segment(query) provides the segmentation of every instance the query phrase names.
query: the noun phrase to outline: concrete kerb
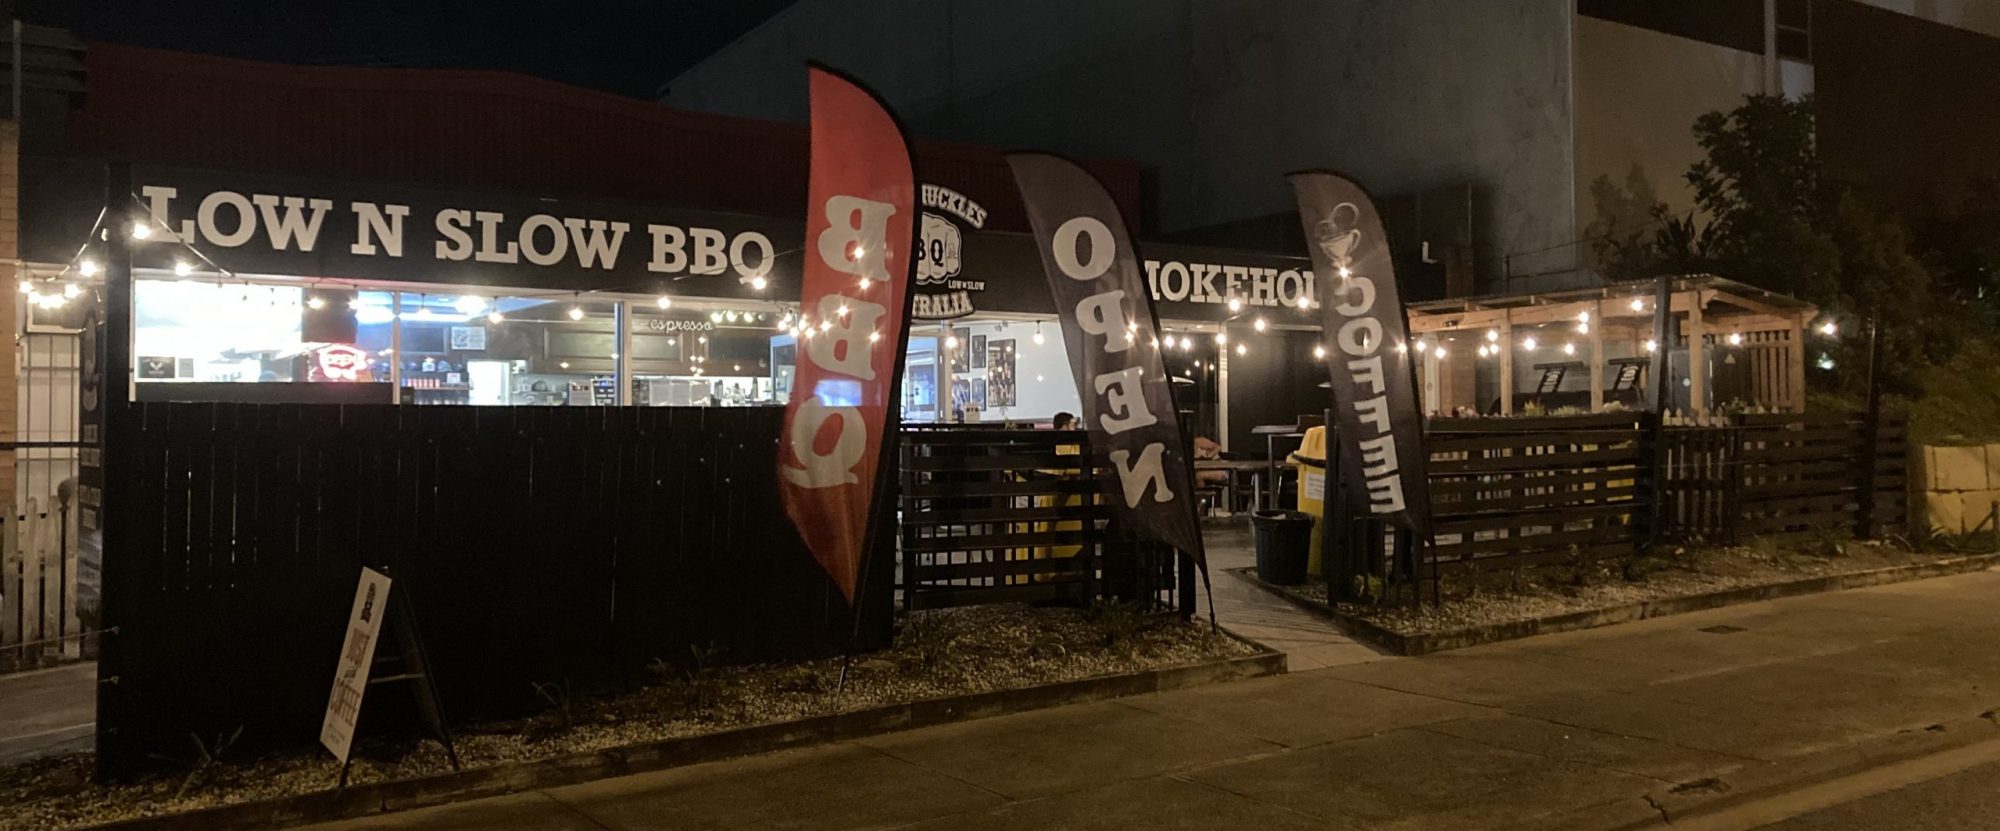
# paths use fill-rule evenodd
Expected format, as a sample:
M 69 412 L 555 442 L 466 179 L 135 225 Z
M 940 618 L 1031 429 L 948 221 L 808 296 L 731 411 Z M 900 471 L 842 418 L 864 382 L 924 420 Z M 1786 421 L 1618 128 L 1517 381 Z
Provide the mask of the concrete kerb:
M 1285 673 L 1285 654 L 1223 629 L 1225 634 L 1258 650 L 1251 655 L 1191 665 L 901 703 L 849 712 L 643 743 L 623 747 L 407 779 L 355 785 L 343 791 L 325 791 L 91 826 L 102 831 L 220 831 L 273 828 L 350 819 L 622 776 L 778 750 L 843 741 L 910 729 L 1058 706 Z
M 1270 584 L 1257 577 L 1251 568 L 1229 569 L 1229 573 L 1278 596 L 1311 613 L 1330 620 L 1351 636 L 1398 655 L 1413 656 L 1541 635 L 1592 628 L 1714 608 L 1980 571 L 2000 564 L 2000 553 L 1949 558 L 1925 563 L 1806 578 L 1671 598 L 1662 598 L 1602 608 L 1425 633 L 1400 633 L 1331 607 L 1289 587 Z

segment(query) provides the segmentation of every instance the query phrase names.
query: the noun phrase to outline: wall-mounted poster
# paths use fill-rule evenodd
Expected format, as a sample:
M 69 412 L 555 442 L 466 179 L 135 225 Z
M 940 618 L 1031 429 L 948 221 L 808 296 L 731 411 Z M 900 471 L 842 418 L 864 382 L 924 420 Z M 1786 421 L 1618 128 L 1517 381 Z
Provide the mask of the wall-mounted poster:
M 989 340 L 987 348 L 988 403 L 995 408 L 1016 406 L 1015 370 L 1016 366 L 1015 341 L 1011 339 Z
M 479 326 L 455 326 L 450 328 L 449 340 L 451 349 L 455 351 L 483 351 L 486 347 L 486 328 Z
M 971 348 L 968 356 L 970 361 L 972 370 L 985 369 L 986 363 L 987 336 L 979 335 L 971 338 Z
M 178 362 L 175 357 L 161 356 L 143 356 L 138 359 L 138 378 L 143 380 L 175 379 Z
M 972 379 L 971 402 L 973 406 L 983 411 L 987 409 L 988 387 L 988 381 L 984 378 L 976 377 Z
M 950 362 L 951 372 L 955 374 L 969 372 L 971 368 L 969 357 L 970 353 L 969 346 L 971 342 L 970 330 L 963 328 L 952 329 L 957 347 L 946 346 L 951 351 Z

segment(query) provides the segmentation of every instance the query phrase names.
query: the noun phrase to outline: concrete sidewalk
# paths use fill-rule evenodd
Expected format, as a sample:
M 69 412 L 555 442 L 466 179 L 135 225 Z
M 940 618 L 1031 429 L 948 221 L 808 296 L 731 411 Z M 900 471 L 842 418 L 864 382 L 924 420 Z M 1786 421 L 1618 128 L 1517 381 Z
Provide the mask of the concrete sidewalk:
M 2000 573 L 1984 573 L 1731 608 L 1417 658 L 1377 660 L 1226 685 L 1015 715 L 328 826 L 321 829 L 460 829 L 911 828 L 962 831 L 987 828 L 1611 828 L 1659 825 L 1662 809 L 1652 798 L 1683 782 L 1721 790 L 1835 754 L 1865 759 L 1873 749 L 1945 724 L 1969 741 L 2000 737 L 1987 713 L 2000 703 Z
M 1289 602 L 1225 572 L 1230 569 L 1255 566 L 1255 556 L 1251 532 L 1247 525 L 1218 525 L 1203 529 L 1213 585 L 1214 606 L 1219 623 L 1236 633 L 1286 653 L 1289 671 L 1296 672 L 1381 659 L 1389 656 L 1342 633 L 1326 619 L 1312 615 Z M 1205 594 L 1200 601 L 1200 613 L 1206 616 L 1208 600 Z
M 44 756 L 92 749 L 94 745 L 94 721 L 97 665 L 93 661 L 54 668 L 0 675 L 0 764 L 12 764 Z

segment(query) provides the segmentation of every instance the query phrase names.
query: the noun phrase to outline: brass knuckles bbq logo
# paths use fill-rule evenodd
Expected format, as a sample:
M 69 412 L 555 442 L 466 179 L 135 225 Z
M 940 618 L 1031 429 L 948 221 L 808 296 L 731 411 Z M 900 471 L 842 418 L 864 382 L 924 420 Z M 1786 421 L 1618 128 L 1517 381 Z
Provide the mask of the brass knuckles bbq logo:
M 920 251 L 917 261 L 917 292 L 913 300 L 913 317 L 918 319 L 941 320 L 960 318 L 974 313 L 971 293 L 985 290 L 984 281 L 961 279 L 964 237 L 965 231 L 982 229 L 988 215 L 984 208 L 960 193 L 941 186 L 926 184 L 921 187 Z

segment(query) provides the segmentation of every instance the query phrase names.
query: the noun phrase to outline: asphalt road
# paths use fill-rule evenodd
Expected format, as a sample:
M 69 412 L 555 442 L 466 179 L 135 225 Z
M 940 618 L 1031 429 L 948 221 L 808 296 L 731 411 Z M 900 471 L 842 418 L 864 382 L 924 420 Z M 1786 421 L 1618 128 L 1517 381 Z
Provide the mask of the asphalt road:
M 2000 827 L 2000 763 L 1993 763 L 1802 815 L 1765 827 L 1763 831 L 1915 831 L 1988 831 Z

